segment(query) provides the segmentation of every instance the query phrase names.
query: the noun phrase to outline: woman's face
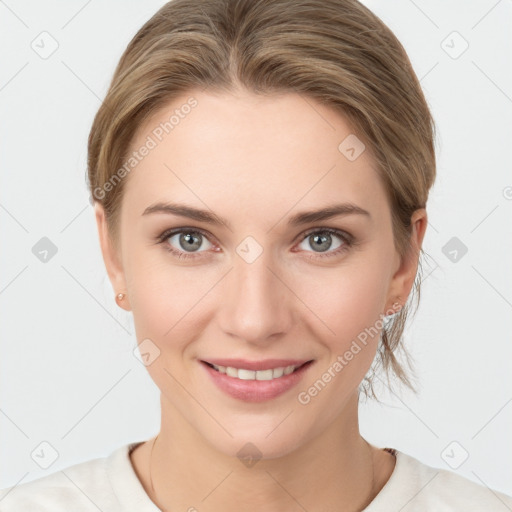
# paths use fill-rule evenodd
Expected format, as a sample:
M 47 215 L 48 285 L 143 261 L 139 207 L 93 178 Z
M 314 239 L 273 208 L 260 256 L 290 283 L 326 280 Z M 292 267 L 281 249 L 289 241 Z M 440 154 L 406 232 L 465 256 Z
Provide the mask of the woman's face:
M 336 424 L 350 423 L 356 414 L 357 390 L 375 355 L 384 316 L 400 295 L 402 305 L 412 288 L 418 259 L 402 262 L 394 248 L 389 204 L 370 155 L 341 115 L 311 99 L 294 94 L 262 97 L 240 91 L 236 96 L 197 91 L 182 95 L 147 121 L 131 144 L 140 161 L 128 175 L 121 211 L 119 249 L 116 254 L 104 236 L 105 226 L 102 209 L 96 208 L 104 257 L 115 292 L 126 291 L 125 308 L 133 312 L 137 340 L 146 359 L 147 369 L 161 391 L 163 420 L 176 418 L 218 450 L 233 456 L 249 441 L 266 457 L 271 458 L 290 452 Z M 231 368 L 255 369 L 249 363 L 261 363 L 261 371 L 223 374 L 204 363 L 231 358 Z M 420 246 L 427 220 L 423 209 L 413 232 Z M 311 212 L 344 207 L 348 213 L 314 218 Z M 298 372 L 279 377 L 279 368 L 311 361 Z M 189 218 L 163 205 L 204 211 Z M 347 204 L 361 210 L 350 213 Z

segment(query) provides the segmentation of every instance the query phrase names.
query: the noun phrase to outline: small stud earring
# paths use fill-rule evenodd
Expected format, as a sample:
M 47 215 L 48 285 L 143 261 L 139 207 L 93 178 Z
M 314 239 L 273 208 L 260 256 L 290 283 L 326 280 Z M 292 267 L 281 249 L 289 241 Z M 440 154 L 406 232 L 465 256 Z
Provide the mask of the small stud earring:
M 124 299 L 125 295 L 124 293 L 120 293 L 116 295 L 116 299 L 120 301 Z

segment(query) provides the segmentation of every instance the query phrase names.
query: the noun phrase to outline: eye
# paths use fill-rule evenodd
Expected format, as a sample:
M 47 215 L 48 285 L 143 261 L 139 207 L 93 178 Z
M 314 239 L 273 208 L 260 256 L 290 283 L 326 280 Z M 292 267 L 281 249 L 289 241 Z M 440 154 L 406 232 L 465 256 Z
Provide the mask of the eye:
M 209 240 L 209 234 L 198 228 L 191 228 L 181 227 L 164 231 L 161 235 L 157 237 L 157 243 L 163 244 L 166 250 L 179 259 L 199 258 L 204 257 L 207 250 L 201 251 L 200 248 L 204 246 L 205 240 L 209 245 L 205 248 L 215 247 Z M 317 259 L 329 257 L 335 257 L 347 251 L 355 244 L 355 240 L 353 236 L 341 230 L 330 228 L 315 228 L 302 235 L 302 240 L 301 244 L 306 244 L 314 248 L 314 254 L 306 257 L 308 258 Z M 333 237 L 341 240 L 332 251 Z M 219 251 L 219 248 L 215 248 L 214 251 Z
M 164 244 L 165 248 L 178 258 L 180 259 L 195 258 L 202 257 L 201 253 L 206 252 L 198 250 L 203 246 L 206 240 L 212 247 L 212 245 L 208 240 L 207 234 L 197 228 L 177 228 L 175 229 L 167 230 L 158 237 L 158 243 Z
M 313 259 L 329 257 L 334 257 L 348 250 L 353 244 L 353 237 L 343 231 L 331 228 L 316 228 L 307 232 L 303 236 L 303 240 L 300 244 L 306 244 L 314 248 L 315 255 L 307 257 Z M 332 248 L 333 241 L 333 237 L 339 239 L 343 242 L 338 244 L 333 248 L 336 250 L 330 251 L 328 250 Z

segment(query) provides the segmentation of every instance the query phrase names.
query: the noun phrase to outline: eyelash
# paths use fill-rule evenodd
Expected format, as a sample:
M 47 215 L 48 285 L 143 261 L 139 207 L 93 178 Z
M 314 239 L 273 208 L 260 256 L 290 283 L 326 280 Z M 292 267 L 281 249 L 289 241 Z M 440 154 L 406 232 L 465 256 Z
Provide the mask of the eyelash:
M 343 231 L 332 228 L 314 228 L 302 234 L 302 237 L 299 242 L 300 243 L 313 234 L 321 233 L 320 234 L 328 233 L 338 236 L 344 242 L 342 246 L 331 252 L 324 254 L 320 254 L 316 256 L 306 256 L 310 259 L 319 259 L 335 257 L 349 250 L 355 244 L 355 240 L 353 236 Z M 168 238 L 176 234 L 183 233 L 198 233 L 209 240 L 209 234 L 198 228 L 194 228 L 180 227 L 167 230 L 157 237 L 157 244 L 164 244 L 166 250 L 170 252 L 174 256 L 180 259 L 194 259 L 201 258 L 200 253 L 188 253 L 177 250 L 168 244 L 166 244 Z

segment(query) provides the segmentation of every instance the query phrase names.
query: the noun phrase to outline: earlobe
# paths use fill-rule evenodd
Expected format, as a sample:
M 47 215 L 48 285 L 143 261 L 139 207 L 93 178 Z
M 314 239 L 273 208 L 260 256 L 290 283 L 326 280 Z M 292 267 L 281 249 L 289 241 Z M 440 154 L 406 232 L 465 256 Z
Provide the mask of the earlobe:
M 94 207 L 100 245 L 103 259 L 108 276 L 114 291 L 116 302 L 119 306 L 128 311 L 130 310 L 128 299 L 126 292 L 126 285 L 124 273 L 121 263 L 120 256 L 116 247 L 110 236 L 103 206 L 99 203 L 95 202 Z M 122 293 L 122 298 L 119 297 Z
M 400 303 L 402 307 L 407 299 L 414 284 L 418 268 L 420 252 L 422 246 L 427 224 L 427 217 L 426 208 L 415 210 L 411 218 L 411 245 L 409 253 L 402 259 L 394 275 L 390 284 L 388 296 L 388 301 L 397 302 L 396 297 L 402 298 Z

